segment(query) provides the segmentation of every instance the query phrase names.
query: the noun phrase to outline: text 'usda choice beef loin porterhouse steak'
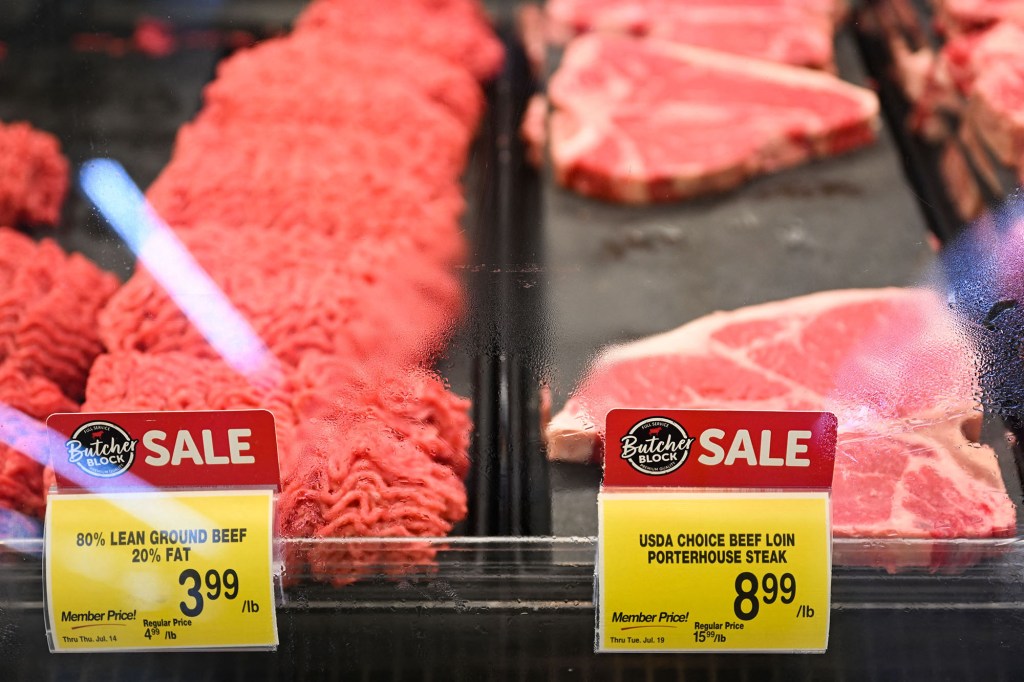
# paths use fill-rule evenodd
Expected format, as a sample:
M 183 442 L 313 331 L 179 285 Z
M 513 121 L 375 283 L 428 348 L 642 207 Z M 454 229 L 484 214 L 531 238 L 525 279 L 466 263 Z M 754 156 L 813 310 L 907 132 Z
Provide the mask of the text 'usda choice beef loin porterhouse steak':
M 836 19 L 842 14 L 838 3 L 828 0 L 691 0 L 683 2 L 665 0 L 551 0 L 546 7 L 552 38 L 562 43 L 577 34 L 595 30 L 646 36 L 778 62 L 815 68 L 831 68 L 833 60 L 833 36 Z
M 1015 524 L 1015 510 L 1006 493 L 992 449 L 976 443 L 981 421 L 974 397 L 973 352 L 935 295 L 923 289 L 880 289 L 825 292 L 703 317 L 675 330 L 605 351 L 563 410 L 550 421 L 545 434 L 552 459 L 588 461 L 600 450 L 607 411 L 618 407 L 750 409 L 773 410 L 830 410 L 840 419 L 834 483 L 833 527 L 836 535 L 858 537 L 983 537 L 1011 533 Z
M 796 165 L 809 159 L 845 152 L 874 141 L 879 106 L 874 93 L 823 73 L 663 41 L 593 33 L 577 38 L 570 44 L 548 90 L 552 111 L 549 123 L 550 150 L 557 181 L 583 194 L 632 203 L 678 199 L 733 188 L 752 176 Z

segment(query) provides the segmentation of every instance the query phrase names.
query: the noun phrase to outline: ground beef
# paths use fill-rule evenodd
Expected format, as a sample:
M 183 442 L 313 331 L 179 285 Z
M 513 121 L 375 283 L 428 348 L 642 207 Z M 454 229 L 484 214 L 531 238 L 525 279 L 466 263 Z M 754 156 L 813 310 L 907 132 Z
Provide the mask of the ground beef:
M 16 420 L 0 419 L 0 509 L 10 509 L 20 513 L 42 518 L 45 508 L 43 464 L 36 458 L 45 456 L 47 448 L 40 431 L 21 428 Z M 39 422 L 52 413 L 78 411 L 78 406 L 64 395 L 54 383 L 40 376 L 26 376 L 8 363 L 0 364 L 0 410 L 14 409 Z M 35 457 L 24 454 L 33 453 Z
M 278 91 L 266 89 L 255 91 L 228 83 L 210 91 L 217 98 L 210 100 L 189 130 L 204 126 L 214 135 L 247 123 L 264 124 L 263 134 L 245 149 L 236 135 L 231 141 L 238 148 L 253 154 L 270 137 L 277 137 L 282 134 L 297 137 L 295 130 L 326 145 L 324 152 L 338 155 L 342 149 L 357 155 L 377 154 L 373 149 L 378 144 L 385 153 L 398 149 L 405 152 L 400 165 L 390 167 L 395 172 L 407 172 L 447 182 L 456 181 L 465 165 L 472 133 L 445 108 L 399 82 L 383 80 L 369 83 L 350 84 L 347 88 L 306 93 L 285 89 Z M 321 131 L 330 130 L 330 138 Z
M 343 359 L 308 354 L 297 367 L 286 372 L 279 386 L 259 392 L 219 360 L 197 360 L 191 355 L 120 353 L 101 357 L 94 366 L 84 411 L 266 408 L 273 412 L 277 423 L 282 490 L 278 503 L 280 530 L 287 537 L 432 537 L 446 534 L 466 514 L 466 498 L 462 478 L 468 469 L 469 403 L 449 392 L 437 377 L 427 370 L 369 366 Z M 341 584 L 380 564 L 385 552 L 371 545 L 355 547 L 313 545 L 293 548 L 288 557 L 289 574 L 302 575 L 307 564 Z M 406 561 L 420 561 L 432 557 L 432 549 L 410 546 Z M 390 548 L 386 555 L 393 562 L 396 555 Z
M 93 359 L 102 349 L 96 322 L 97 315 L 119 284 L 114 276 L 101 270 L 79 254 L 66 254 L 54 242 L 47 240 L 38 243 L 8 228 L 0 228 L 0 363 L 29 377 L 41 377 L 51 382 L 72 401 L 80 401 L 84 392 L 86 378 Z
M 62 207 L 69 183 L 69 164 L 61 152 L 60 143 L 53 135 L 35 129 L 27 123 L 0 124 L 0 225 L 44 224 L 55 225 L 59 222 Z
M 386 82 L 393 83 L 412 93 L 418 93 L 443 106 L 471 132 L 476 129 L 483 111 L 484 99 L 480 85 L 466 70 L 436 55 L 419 49 L 374 41 L 340 41 L 321 32 L 297 37 L 285 37 L 268 40 L 250 49 L 240 51 L 218 65 L 216 80 L 207 87 L 204 94 L 207 102 L 227 104 L 237 99 L 243 100 L 255 93 L 270 92 L 280 105 L 292 104 L 305 109 L 314 109 L 316 105 L 340 101 L 354 88 Z
M 370 238 L 385 242 L 398 234 L 414 239 L 424 257 L 435 255 L 441 263 L 462 261 L 464 244 L 457 222 L 464 204 L 455 176 L 453 156 L 445 167 L 439 165 L 435 147 L 412 130 L 388 138 L 349 131 L 345 136 L 333 127 L 291 124 L 272 126 L 241 121 L 229 127 L 193 125 L 182 130 L 172 161 L 146 194 L 156 211 L 176 230 L 202 224 L 210 229 L 291 232 L 298 238 L 314 231 L 343 241 Z
M 306 353 L 314 352 L 367 361 L 406 364 L 425 361 L 444 346 L 462 301 L 459 282 L 449 269 L 417 257 L 414 241 L 395 235 L 387 241 L 367 239 L 348 244 L 312 232 L 299 240 L 287 235 L 241 231 L 217 233 L 201 230 L 181 234 L 188 248 L 279 360 L 295 367 Z M 141 268 L 112 299 L 100 317 L 100 331 L 106 347 L 114 351 L 187 352 L 197 357 L 217 357 L 215 352 L 151 276 Z
M 20 452 L 4 444 L 0 444 L 0 509 L 8 509 L 33 517 L 42 518 L 45 511 L 45 501 L 43 493 L 43 466 Z
M 0 228 L 0 409 L 13 409 L 39 422 L 54 412 L 75 412 L 83 396 L 88 373 L 94 359 L 102 350 L 96 321 L 98 312 L 117 287 L 117 280 L 78 254 L 66 255 L 52 240 L 37 242 L 8 228 Z M 44 513 L 44 471 L 38 458 L 45 456 L 46 448 L 38 432 L 24 429 L 15 422 L 0 418 L 0 507 L 39 517 Z M 34 453 L 34 458 L 22 453 Z
M 378 0 L 318 0 L 305 9 L 297 21 L 296 36 L 321 30 L 340 42 L 373 40 L 389 46 L 413 46 L 443 57 L 466 68 L 479 80 L 488 80 L 499 74 L 503 61 L 503 48 L 491 29 L 476 0 L 389 0 L 385 11 Z
M 233 57 L 222 66 L 197 120 L 180 131 L 170 163 L 146 194 L 154 209 L 173 229 L 280 362 L 277 381 L 255 388 L 221 361 L 149 274 L 142 268 L 102 312 L 101 336 L 112 353 L 96 362 L 88 383 L 86 410 L 231 409 L 262 406 L 276 414 L 283 486 L 278 515 L 284 535 L 315 538 L 440 536 L 465 516 L 469 429 L 468 406 L 425 368 L 445 343 L 462 305 L 455 268 L 466 256 L 458 221 L 464 207 L 459 183 L 480 111 L 480 88 L 472 79 L 493 76 L 501 64 L 501 48 L 473 0 L 395 0 L 386 7 L 363 0 L 321 0 L 304 16 L 302 31 Z M 408 547 L 289 543 L 289 575 L 302 576 L 309 567 L 341 584 L 396 560 L 403 566 L 432 559 L 435 549 L 421 542 Z

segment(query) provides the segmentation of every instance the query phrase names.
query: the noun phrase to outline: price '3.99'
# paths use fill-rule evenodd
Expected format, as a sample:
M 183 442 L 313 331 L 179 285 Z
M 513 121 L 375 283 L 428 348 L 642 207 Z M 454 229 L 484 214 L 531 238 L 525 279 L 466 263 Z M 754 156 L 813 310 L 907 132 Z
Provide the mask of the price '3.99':
M 180 601 L 180 610 L 185 616 L 192 617 L 200 616 L 204 607 L 204 596 L 203 587 L 206 587 L 205 599 L 212 601 L 216 600 L 223 596 L 225 599 L 232 600 L 238 595 L 239 585 L 238 575 L 234 569 L 226 569 L 221 573 L 214 569 L 208 570 L 203 577 L 194 569 L 189 568 L 182 571 L 179 577 L 179 585 L 191 584 L 185 593 L 192 598 L 191 606 L 186 600 Z
M 737 575 L 735 582 L 735 589 L 737 596 L 734 602 L 734 612 L 737 618 L 744 621 L 752 620 L 758 615 L 761 603 L 770 605 L 778 601 L 784 604 L 790 604 L 794 601 L 796 593 L 796 579 L 791 573 L 785 573 L 778 577 L 772 573 L 767 573 L 761 578 L 750 572 L 744 572 Z M 759 587 L 761 591 L 760 600 L 758 599 Z

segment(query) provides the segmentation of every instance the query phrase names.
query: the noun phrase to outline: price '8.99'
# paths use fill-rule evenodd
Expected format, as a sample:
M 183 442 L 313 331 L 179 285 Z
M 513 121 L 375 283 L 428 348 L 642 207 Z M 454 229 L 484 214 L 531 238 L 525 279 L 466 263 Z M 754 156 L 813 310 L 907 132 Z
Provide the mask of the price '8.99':
M 796 594 L 796 579 L 791 573 L 785 573 L 778 577 L 772 573 L 767 573 L 761 578 L 750 572 L 744 572 L 737 575 L 735 582 L 735 591 L 737 595 L 733 607 L 734 613 L 739 620 L 750 621 L 758 615 L 760 608 L 760 603 L 770 605 L 778 601 L 784 604 L 790 604 L 794 601 Z M 758 598 L 759 587 L 762 592 L 760 602 Z
M 204 605 L 203 586 L 207 587 L 206 598 L 211 601 L 216 600 L 222 596 L 230 601 L 237 597 L 239 589 L 238 575 L 234 569 L 226 569 L 222 573 L 212 569 L 207 571 L 203 577 L 194 569 L 189 568 L 182 571 L 179 577 L 179 585 L 185 585 L 191 583 L 186 593 L 194 602 L 190 605 L 184 600 L 180 602 L 180 610 L 185 616 L 192 617 L 198 616 L 202 613 Z

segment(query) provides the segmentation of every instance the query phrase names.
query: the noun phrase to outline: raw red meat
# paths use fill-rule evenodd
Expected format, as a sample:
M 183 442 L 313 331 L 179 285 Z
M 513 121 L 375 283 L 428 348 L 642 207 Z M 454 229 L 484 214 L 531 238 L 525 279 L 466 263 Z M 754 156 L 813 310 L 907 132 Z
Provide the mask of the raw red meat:
M 457 178 L 465 165 L 472 134 L 448 110 L 397 82 L 378 81 L 370 85 L 355 87 L 313 95 L 267 91 L 249 92 L 243 87 L 232 97 L 227 97 L 226 88 L 215 91 L 219 98 L 210 101 L 193 123 L 182 129 L 176 146 L 195 144 L 184 139 L 203 130 L 215 136 L 237 125 L 263 125 L 263 137 L 250 141 L 249 148 L 256 149 L 266 144 L 266 139 L 283 137 L 316 139 L 327 151 L 352 148 L 397 150 L 406 147 L 409 160 L 400 166 L 418 172 L 420 168 L 431 171 L 430 176 L 446 183 Z M 231 138 L 237 146 L 241 136 Z M 333 138 L 325 137 L 328 130 L 333 132 Z
M 411 372 L 379 371 L 312 360 L 299 368 L 306 393 L 320 414 L 300 428 L 299 442 L 306 445 L 279 509 L 285 535 L 318 538 L 441 537 L 467 514 L 463 479 L 468 469 L 469 403 L 449 393 L 439 381 L 424 369 Z M 422 563 L 433 558 L 434 546 L 410 544 L 395 548 L 369 543 L 349 545 L 314 545 L 297 550 L 316 574 L 330 575 L 335 583 L 346 583 L 370 571 L 403 572 L 410 562 Z
M 1024 158 L 1024 62 L 1010 60 L 988 63 L 975 79 L 964 118 L 973 128 L 1000 162 L 1013 167 L 1020 167 Z
M 937 70 L 946 72 L 957 87 L 959 94 L 967 97 L 967 106 L 964 115 L 965 126 L 971 128 L 1001 163 L 1018 168 L 1024 163 L 1024 115 L 1020 112 L 1024 99 L 1024 27 L 1010 22 L 1001 22 L 986 31 L 956 36 L 950 39 L 941 52 L 942 58 Z
M 231 106 L 232 100 L 244 104 L 253 93 L 262 93 L 279 99 L 277 105 L 297 106 L 296 117 L 309 120 L 300 114 L 302 109 L 330 109 L 334 103 L 345 101 L 346 92 L 383 81 L 399 84 L 405 89 L 420 93 L 445 107 L 471 132 L 475 130 L 483 111 L 484 99 L 480 85 L 466 70 L 434 54 L 420 50 L 375 42 L 341 42 L 329 36 L 317 33 L 268 40 L 250 49 L 240 51 L 219 64 L 216 79 L 205 90 L 207 103 Z
M 80 401 L 84 391 L 86 378 L 93 360 L 102 350 L 96 323 L 98 313 L 118 286 L 117 278 L 102 271 L 79 254 L 66 254 L 51 240 L 37 242 L 8 228 L 0 228 L 0 364 L 29 377 L 40 377 L 50 382 L 72 401 Z
M 218 360 L 198 361 L 189 355 L 124 353 L 100 357 L 94 368 L 84 410 L 229 409 L 264 407 L 274 412 L 277 423 L 283 491 L 278 503 L 279 528 L 285 536 L 304 538 L 431 537 L 446 535 L 467 511 L 462 478 L 468 469 L 469 403 L 449 392 L 429 370 L 377 368 L 311 354 L 287 375 L 282 385 L 268 393 L 260 393 Z M 402 560 L 392 570 L 431 559 L 435 550 L 423 544 L 386 548 L 369 543 L 292 546 L 287 569 L 294 576 L 301 575 L 309 563 L 317 575 L 328 575 L 337 583 L 347 582 L 390 561 Z
M 567 48 L 562 64 L 550 83 L 548 95 L 553 111 L 549 124 L 550 150 L 557 181 L 585 195 L 633 203 L 670 200 L 733 188 L 749 177 L 805 162 L 812 158 L 842 153 L 874 141 L 879 107 L 874 93 L 825 74 L 662 41 L 591 33 L 576 39 Z
M 61 153 L 60 143 L 53 135 L 34 129 L 27 123 L 0 124 L 0 225 L 40 224 L 55 225 L 59 222 L 62 207 L 69 183 L 69 167 L 67 159 Z
M 984 31 L 952 37 L 943 47 L 940 54 L 943 63 L 939 68 L 945 68 L 961 94 L 969 94 L 978 75 L 997 62 L 1012 61 L 1020 62 L 1024 57 L 1024 27 L 1012 23 L 1004 22 Z
M 132 38 L 133 44 L 136 50 L 148 56 L 156 58 L 168 56 L 176 51 L 178 44 L 173 25 L 169 22 L 152 17 L 141 17 L 137 22 Z
M 886 289 L 828 292 L 706 316 L 670 332 L 608 350 L 602 354 L 579 389 L 545 430 L 551 458 L 586 462 L 600 447 L 607 410 L 616 407 L 647 407 L 833 411 L 840 420 L 833 494 L 833 525 L 836 535 L 860 537 L 985 537 L 1012 533 L 1016 520 L 1014 508 L 1005 491 L 993 451 L 977 442 L 981 416 L 975 398 L 973 352 L 937 297 L 924 290 Z
M 936 0 L 936 19 L 941 29 L 952 35 L 985 28 L 1004 20 L 1024 24 L 1024 2 L 1020 0 Z
M 832 0 L 701 0 L 682 2 L 671 0 L 549 0 L 546 12 L 552 26 L 550 31 L 563 42 L 577 34 L 593 30 L 610 31 L 650 37 L 782 63 L 819 68 L 831 68 L 833 64 L 833 37 L 834 25 L 839 12 L 837 3 Z
M 465 165 L 466 153 L 474 131 L 459 121 L 450 108 L 398 79 L 363 80 L 346 83 L 347 87 L 331 88 L 329 82 L 322 82 L 319 89 L 313 92 L 283 87 L 263 87 L 253 90 L 245 80 L 218 79 L 206 90 L 206 105 L 197 120 L 202 123 L 227 124 L 257 122 L 284 127 L 298 123 L 331 126 L 343 140 L 357 137 L 361 134 L 408 140 L 433 147 L 437 165 L 449 163 L 456 173 Z
M 149 274 L 141 268 L 106 307 L 99 327 L 112 354 L 98 360 L 89 380 L 85 409 L 228 409 L 259 406 L 271 410 L 277 419 L 284 490 L 279 502 L 279 518 L 285 535 L 314 538 L 415 537 L 446 535 L 467 512 L 463 479 L 468 466 L 468 405 L 423 368 L 445 342 L 459 313 L 461 293 L 454 266 L 462 262 L 465 246 L 457 221 L 464 205 L 458 183 L 481 108 L 480 86 L 460 69 L 484 79 L 500 69 L 501 47 L 470 0 L 395 0 L 386 6 L 361 0 L 320 0 L 307 11 L 294 35 L 242 53 L 222 66 L 196 122 L 180 131 L 171 162 L 146 196 L 282 364 L 276 381 L 253 387 L 221 361 Z M 431 559 L 436 549 L 420 541 L 403 547 L 311 542 L 288 545 L 289 574 L 300 578 L 307 567 L 345 583 L 397 556 L 402 568 Z
M 967 127 L 974 128 L 1002 161 L 1015 165 L 1019 164 L 1024 137 L 1021 121 L 1014 120 L 1017 102 L 1023 97 L 1024 78 L 1019 74 L 1024 58 L 1024 28 L 1010 22 L 1001 22 L 985 30 L 952 36 L 937 54 L 926 48 L 909 55 L 893 50 L 906 93 L 915 106 L 913 121 L 915 129 L 931 139 L 940 140 L 949 135 L 946 119 L 936 114 L 948 111 L 963 116 Z M 900 47 L 894 38 L 895 47 Z
M 295 366 L 306 353 L 318 352 L 339 357 L 405 364 L 429 360 L 445 343 L 459 311 L 461 299 L 460 285 L 450 269 L 419 257 L 413 240 L 395 233 L 385 240 L 364 239 L 347 243 L 311 232 L 301 237 L 248 230 L 230 231 L 194 230 L 181 235 L 187 247 L 274 354 L 283 362 Z M 149 274 L 140 269 L 114 296 L 100 317 L 100 333 L 108 350 L 136 350 L 156 353 L 180 350 L 201 358 L 218 356 Z
M 402 233 L 423 241 L 423 254 L 438 254 L 439 258 L 459 258 L 464 247 L 456 225 L 464 203 L 455 177 L 458 153 L 451 153 L 445 163 L 431 136 L 403 127 L 390 138 L 349 130 L 347 135 L 328 125 L 283 124 L 272 126 L 238 120 L 234 125 L 189 125 L 182 130 L 171 162 L 146 194 L 156 210 L 173 228 L 187 228 L 200 223 L 222 229 L 327 234 L 342 240 Z
M 50 239 L 39 243 L 8 228 L 0 228 L 0 410 L 12 408 L 36 420 L 45 419 L 50 413 L 76 411 L 85 389 L 85 381 L 93 360 L 102 351 L 96 319 L 99 311 L 118 285 L 115 277 L 102 271 L 78 254 L 67 255 Z M 38 432 L 20 430 L 17 424 L 4 420 L 0 425 L 0 507 L 40 517 L 44 509 L 44 477 L 42 464 L 22 453 L 46 453 Z
M 42 519 L 45 510 L 44 479 L 44 468 L 41 462 L 23 453 L 45 454 L 48 450 L 41 431 L 32 429 L 21 430 L 17 424 L 5 419 L 0 426 L 0 509 L 10 509 Z M 35 420 L 43 420 L 52 412 L 78 412 L 78 405 L 68 399 L 52 381 L 40 376 L 27 376 L 9 363 L 1 363 L 0 368 L 0 410 L 14 409 Z
M 481 81 L 489 80 L 498 74 L 502 66 L 504 55 L 501 44 L 494 34 L 477 0 L 389 0 L 385 12 L 377 0 L 316 0 L 302 13 L 296 23 L 296 36 L 303 36 L 312 31 L 323 31 L 333 39 L 342 42 L 374 41 L 389 46 L 410 46 L 441 56 L 464 67 Z

